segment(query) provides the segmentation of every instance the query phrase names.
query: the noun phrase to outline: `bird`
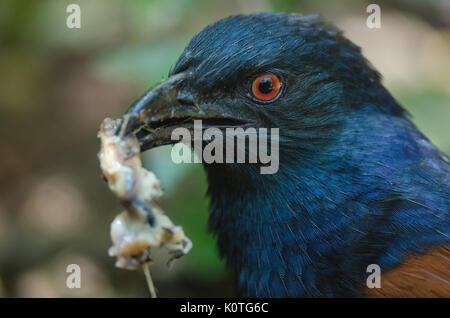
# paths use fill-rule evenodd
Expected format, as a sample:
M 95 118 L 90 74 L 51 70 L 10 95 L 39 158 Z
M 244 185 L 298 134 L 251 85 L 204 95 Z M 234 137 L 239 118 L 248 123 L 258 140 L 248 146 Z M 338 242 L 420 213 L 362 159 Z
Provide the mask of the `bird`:
M 218 163 L 203 163 L 207 177 L 210 206 L 208 226 L 216 237 L 218 250 L 232 274 L 236 294 L 246 297 L 450 297 L 450 160 L 411 122 L 411 116 L 383 86 L 380 74 L 362 54 L 361 48 L 346 38 L 343 32 L 317 15 L 302 15 L 298 13 L 263 12 L 230 16 L 209 25 L 192 38 L 165 79 L 138 98 L 126 112 L 120 128 L 123 133 L 137 135 L 142 151 L 174 143 L 171 134 L 177 126 L 192 130 L 194 120 L 202 120 L 204 128 L 215 127 L 221 130 L 231 127 L 277 127 L 279 131 L 279 167 L 276 173 L 260 174 L 260 164 Z M 379 267 L 379 286 L 369 286 L 370 264 Z

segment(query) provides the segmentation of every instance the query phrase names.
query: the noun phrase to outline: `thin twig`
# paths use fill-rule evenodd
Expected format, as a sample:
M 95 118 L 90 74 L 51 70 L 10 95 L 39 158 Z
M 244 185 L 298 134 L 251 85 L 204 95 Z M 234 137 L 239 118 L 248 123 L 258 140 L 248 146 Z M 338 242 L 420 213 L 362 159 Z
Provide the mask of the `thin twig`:
M 150 273 L 150 264 L 147 263 L 142 266 L 145 275 L 151 298 L 156 298 L 156 293 L 152 279 Z

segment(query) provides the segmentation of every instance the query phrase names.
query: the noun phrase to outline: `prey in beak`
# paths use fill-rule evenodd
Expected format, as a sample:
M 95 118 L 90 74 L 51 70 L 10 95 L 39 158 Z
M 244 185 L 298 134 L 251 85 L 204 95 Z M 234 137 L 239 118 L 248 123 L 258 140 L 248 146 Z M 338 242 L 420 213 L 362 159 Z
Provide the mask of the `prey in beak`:
M 248 126 L 249 122 L 232 115 L 221 105 L 217 105 L 217 103 L 201 103 L 193 92 L 186 89 L 186 84 L 190 79 L 193 73 L 187 72 L 183 72 L 171 76 L 148 91 L 130 107 L 124 115 L 121 122 L 116 131 L 116 136 L 125 137 L 135 134 L 138 139 L 142 152 L 149 149 L 159 146 L 176 143 L 179 140 L 172 140 L 171 136 L 174 129 L 181 127 L 193 130 L 194 126 L 194 120 L 201 120 L 203 128 L 215 127 L 221 129 L 227 128 L 244 127 Z

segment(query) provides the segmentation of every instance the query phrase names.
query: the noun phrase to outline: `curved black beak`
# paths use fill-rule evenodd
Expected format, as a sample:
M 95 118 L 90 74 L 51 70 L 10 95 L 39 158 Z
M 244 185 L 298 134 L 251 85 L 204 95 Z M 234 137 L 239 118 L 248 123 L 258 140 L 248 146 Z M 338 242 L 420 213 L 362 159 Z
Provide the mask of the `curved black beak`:
M 148 117 L 155 116 L 171 106 L 176 100 L 176 92 L 180 84 L 186 77 L 186 73 L 181 73 L 171 77 L 157 85 L 144 94 L 143 96 L 133 103 L 124 115 L 122 120 L 115 134 L 122 136 L 127 136 L 138 131 L 143 127 L 149 124 L 150 121 Z
M 183 73 L 175 74 L 148 91 L 130 107 L 124 115 L 120 124 L 117 129 L 116 134 L 122 137 L 127 137 L 135 133 L 139 141 L 142 151 L 163 145 L 175 143 L 179 141 L 171 139 L 172 131 L 178 127 L 193 128 L 194 120 L 202 120 L 203 128 L 214 127 L 222 128 L 227 127 L 241 127 L 247 125 L 246 121 L 235 118 L 229 114 L 219 105 L 211 104 L 201 105 L 193 96 L 188 103 L 184 97 L 185 91 L 183 88 L 185 81 L 189 80 L 191 73 L 185 72 Z

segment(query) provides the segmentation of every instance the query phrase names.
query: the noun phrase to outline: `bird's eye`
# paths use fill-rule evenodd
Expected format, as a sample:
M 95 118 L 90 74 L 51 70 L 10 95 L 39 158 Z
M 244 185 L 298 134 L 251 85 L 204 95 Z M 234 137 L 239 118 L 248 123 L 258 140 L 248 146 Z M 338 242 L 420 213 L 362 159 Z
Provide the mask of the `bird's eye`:
M 253 96 L 257 99 L 261 101 L 265 101 L 265 102 L 273 100 L 279 95 L 281 88 L 281 81 L 276 75 L 272 74 L 265 74 L 259 76 L 253 80 L 252 86 L 251 88 Z

